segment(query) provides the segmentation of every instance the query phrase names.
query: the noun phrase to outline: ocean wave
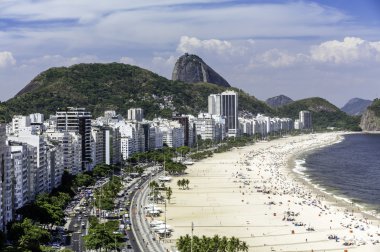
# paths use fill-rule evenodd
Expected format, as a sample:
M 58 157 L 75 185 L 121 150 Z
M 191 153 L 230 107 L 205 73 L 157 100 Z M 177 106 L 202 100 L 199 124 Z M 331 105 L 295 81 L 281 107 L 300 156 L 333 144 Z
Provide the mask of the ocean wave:
M 302 175 L 305 175 L 305 171 L 308 169 L 304 166 L 306 162 L 305 159 L 298 159 L 296 160 L 295 161 L 295 166 L 293 170 L 295 172 Z

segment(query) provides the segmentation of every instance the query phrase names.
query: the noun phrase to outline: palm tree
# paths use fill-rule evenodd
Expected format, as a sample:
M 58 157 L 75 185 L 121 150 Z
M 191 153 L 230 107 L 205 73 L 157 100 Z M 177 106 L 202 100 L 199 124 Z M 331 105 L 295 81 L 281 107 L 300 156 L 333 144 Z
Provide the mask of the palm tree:
M 239 246 L 239 250 L 244 251 L 242 252 L 247 252 L 249 248 L 246 242 L 242 241 Z
M 178 180 L 177 182 L 177 186 L 180 187 L 182 186 L 182 180 Z
M 171 187 L 168 187 L 166 191 L 166 195 L 169 202 L 170 204 L 170 200 L 172 195 L 172 191 Z

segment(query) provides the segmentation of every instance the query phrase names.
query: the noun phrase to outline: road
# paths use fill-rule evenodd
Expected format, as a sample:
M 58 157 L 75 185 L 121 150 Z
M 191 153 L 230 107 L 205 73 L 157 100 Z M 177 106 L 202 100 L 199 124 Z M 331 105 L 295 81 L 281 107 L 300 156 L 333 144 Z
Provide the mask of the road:
M 88 225 L 87 218 L 82 216 L 84 215 L 82 214 L 77 214 L 73 217 L 69 226 L 69 230 L 72 234 L 71 239 L 71 243 L 69 247 L 70 248 L 74 251 L 76 252 L 80 252 L 85 251 L 85 248 L 83 239 L 82 235 L 86 235 L 86 228 L 81 227 L 81 223 L 84 222 L 85 223 L 87 228 Z
M 155 239 L 155 234 L 150 230 L 148 222 L 144 213 L 143 206 L 147 203 L 148 191 L 149 180 L 147 180 L 135 193 L 133 198 L 131 202 L 131 219 L 134 236 L 139 247 L 142 251 L 157 252 L 165 252 L 165 250 L 159 242 L 159 240 Z M 156 177 L 159 175 L 157 173 Z

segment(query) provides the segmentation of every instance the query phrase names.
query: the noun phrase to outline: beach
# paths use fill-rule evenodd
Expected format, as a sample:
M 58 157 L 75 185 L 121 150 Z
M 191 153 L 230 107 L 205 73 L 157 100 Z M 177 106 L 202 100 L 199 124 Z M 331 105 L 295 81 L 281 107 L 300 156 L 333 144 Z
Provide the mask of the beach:
M 342 140 L 342 133 L 325 133 L 321 134 L 310 134 L 259 142 L 247 147 L 237 148 L 225 153 L 214 154 L 213 157 L 202 160 L 188 167 L 186 176 L 173 177 L 172 183 L 166 184 L 173 189 L 173 195 L 166 208 L 167 223 L 174 228 L 172 236 L 165 241 L 165 247 L 171 251 L 176 239 L 187 234 L 191 235 L 191 225 L 194 224 L 193 234 L 199 236 L 212 236 L 217 235 L 230 237 L 234 236 L 247 243 L 250 251 L 380 251 L 380 244 L 375 242 L 380 240 L 379 221 L 361 212 L 359 208 L 335 197 L 328 192 L 320 190 L 301 177 L 300 171 L 293 171 L 296 156 L 308 150 L 322 147 Z M 178 188 L 177 181 L 184 178 L 190 181 L 188 191 Z

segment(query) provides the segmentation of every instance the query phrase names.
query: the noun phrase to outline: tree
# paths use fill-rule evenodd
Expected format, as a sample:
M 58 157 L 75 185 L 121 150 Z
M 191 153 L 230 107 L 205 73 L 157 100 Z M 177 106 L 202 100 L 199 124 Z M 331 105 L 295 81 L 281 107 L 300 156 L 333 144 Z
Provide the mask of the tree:
M 30 250 L 33 252 L 38 252 L 42 250 L 40 245 L 46 243 L 50 241 L 50 233 L 46 230 L 39 227 L 33 224 L 31 220 L 26 218 L 21 222 L 17 222 L 13 223 L 9 232 L 9 237 L 13 244 L 23 249 Z
M 189 189 L 189 185 L 190 181 L 187 179 L 185 180 L 184 181 L 184 185 L 186 185 L 186 188 Z
M 202 251 L 225 252 L 235 252 L 242 251 L 244 252 L 248 251 L 248 247 L 246 243 L 241 241 L 237 238 L 234 237 L 228 238 L 224 236 L 222 237 L 216 235 L 213 237 L 209 237 L 203 236 L 201 237 L 193 236 L 193 251 Z M 177 247 L 180 252 L 191 252 L 191 237 L 187 234 L 186 236 L 182 236 L 178 239 L 176 243 Z
M 172 191 L 171 187 L 168 187 L 166 191 L 166 196 L 170 204 L 170 200 L 172 195 Z
M 95 184 L 95 180 L 94 179 L 91 175 L 83 173 L 79 173 L 81 174 L 76 175 L 74 182 L 77 187 L 81 187 L 83 186 L 87 187 L 92 185 Z
M 182 187 L 182 180 L 178 180 L 177 182 L 177 186 L 181 189 L 180 187 Z
M 118 228 L 118 221 L 112 221 L 100 224 L 98 221 L 90 221 L 90 226 L 88 234 L 84 239 L 85 241 L 85 245 L 87 249 L 96 250 L 104 248 L 105 249 L 116 249 L 120 247 L 123 243 L 123 239 L 122 235 L 116 232 Z M 116 247 L 114 246 L 116 242 Z

